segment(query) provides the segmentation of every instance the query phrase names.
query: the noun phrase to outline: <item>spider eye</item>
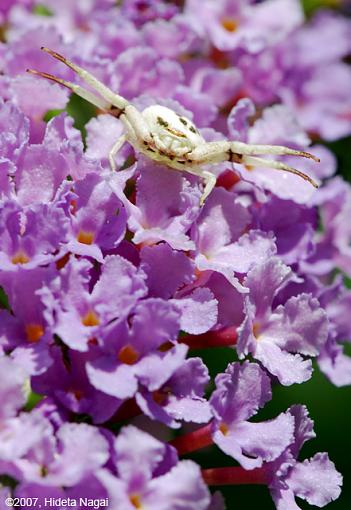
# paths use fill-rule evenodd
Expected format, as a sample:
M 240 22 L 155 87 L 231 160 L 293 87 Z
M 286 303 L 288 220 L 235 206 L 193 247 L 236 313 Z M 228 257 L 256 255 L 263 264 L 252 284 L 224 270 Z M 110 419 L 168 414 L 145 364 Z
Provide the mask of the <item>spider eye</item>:
M 167 128 L 169 126 L 168 122 L 165 121 L 162 117 L 158 116 L 157 119 L 157 124 L 158 124 L 163 127 Z

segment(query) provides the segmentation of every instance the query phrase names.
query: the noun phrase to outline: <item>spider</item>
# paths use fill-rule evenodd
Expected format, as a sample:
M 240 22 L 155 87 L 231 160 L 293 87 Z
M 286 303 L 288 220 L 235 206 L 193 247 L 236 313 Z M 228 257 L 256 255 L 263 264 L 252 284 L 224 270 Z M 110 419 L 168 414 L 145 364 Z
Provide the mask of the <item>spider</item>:
M 200 201 L 201 206 L 216 185 L 216 176 L 208 169 L 210 165 L 226 161 L 245 165 L 267 167 L 292 173 L 304 179 L 317 189 L 318 185 L 310 177 L 280 161 L 264 159 L 256 156 L 265 154 L 280 155 L 290 155 L 301 156 L 319 162 L 317 157 L 307 152 L 292 149 L 284 146 L 258 145 L 251 145 L 236 141 L 228 141 L 206 142 L 194 124 L 187 118 L 166 107 L 158 105 L 149 106 L 140 112 L 126 99 L 112 91 L 90 73 L 58 53 L 43 46 L 41 49 L 70 68 L 98 93 L 97 95 L 78 85 L 44 72 L 28 69 L 27 72 L 37 75 L 61 84 L 100 109 L 111 113 L 122 121 L 125 127 L 125 132 L 114 144 L 109 154 L 109 162 L 112 170 L 116 170 L 115 156 L 125 142 L 129 142 L 135 150 L 143 154 L 152 160 L 179 171 L 184 171 L 204 179 L 204 187 Z

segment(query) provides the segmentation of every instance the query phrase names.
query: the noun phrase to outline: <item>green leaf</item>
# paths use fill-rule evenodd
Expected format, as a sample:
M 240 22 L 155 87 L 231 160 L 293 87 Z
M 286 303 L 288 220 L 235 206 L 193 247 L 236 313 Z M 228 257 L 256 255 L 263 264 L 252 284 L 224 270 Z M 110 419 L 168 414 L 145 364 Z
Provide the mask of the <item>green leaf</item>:
M 10 307 L 7 295 L 2 287 L 0 287 L 0 308 L 10 310 Z
M 65 111 L 64 109 L 51 109 L 53 110 L 49 110 L 44 114 L 43 119 L 46 122 L 48 122 L 53 118 L 57 116 L 61 113 Z
M 74 120 L 74 127 L 81 131 L 84 144 L 86 137 L 86 132 L 85 125 L 90 119 L 96 116 L 97 112 L 96 107 L 92 105 L 85 100 L 74 94 L 72 94 L 66 107 L 67 112 Z
M 51 17 L 55 14 L 46 6 L 42 4 L 37 4 L 33 6 L 33 13 L 40 16 Z
M 25 405 L 24 410 L 28 412 L 32 410 L 44 397 L 43 395 L 38 394 L 34 392 L 30 392 L 29 396 Z

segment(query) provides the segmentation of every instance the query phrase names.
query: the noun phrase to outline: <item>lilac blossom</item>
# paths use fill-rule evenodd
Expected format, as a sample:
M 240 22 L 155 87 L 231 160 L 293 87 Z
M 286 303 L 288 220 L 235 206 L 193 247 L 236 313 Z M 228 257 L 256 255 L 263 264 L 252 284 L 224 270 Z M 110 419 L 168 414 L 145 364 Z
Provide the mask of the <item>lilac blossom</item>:
M 130 319 L 124 316 L 121 320 L 112 322 L 106 329 L 103 347 L 87 365 L 87 372 L 89 379 L 93 386 L 107 394 L 122 399 L 133 397 L 138 389 L 138 383 L 142 383 L 151 391 L 157 390 L 164 381 L 164 378 L 183 363 L 187 350 L 186 345 L 172 345 L 179 329 L 179 310 L 169 302 L 156 298 L 150 298 L 137 303 L 134 309 L 129 309 L 132 315 Z M 161 348 L 167 341 L 171 343 L 169 348 Z
M 74 486 L 84 478 L 104 465 L 108 459 L 108 443 L 98 429 L 86 424 L 64 423 L 57 431 L 54 438 L 50 433 L 50 428 L 48 424 L 46 434 L 36 444 L 34 448 L 27 452 L 25 457 L 19 459 L 14 462 L 15 469 L 19 472 L 20 477 L 30 483 L 48 486 Z M 89 448 L 85 447 L 89 443 Z
M 278 260 L 274 258 L 254 268 L 249 272 L 245 280 L 245 285 L 250 289 L 250 293 L 246 300 L 246 317 L 240 327 L 238 347 L 238 353 L 241 358 L 250 353 L 264 365 L 270 373 L 276 376 L 283 385 L 289 385 L 295 382 L 302 382 L 310 378 L 312 370 L 311 360 L 303 357 L 312 356 L 317 356 L 327 340 L 328 328 L 328 320 L 325 312 L 320 306 L 318 300 L 307 294 L 301 294 L 296 297 L 292 297 L 284 304 L 272 310 L 272 303 L 277 292 L 292 276 L 291 269 L 283 264 Z
M 100 470 L 96 475 L 107 490 L 110 500 L 111 507 L 115 509 L 123 507 L 127 510 L 132 510 L 139 505 L 146 505 L 165 510 L 193 510 L 206 510 L 210 502 L 210 496 L 208 490 L 200 476 L 199 467 L 193 462 L 188 460 L 178 461 L 174 451 L 170 447 L 132 426 L 128 426 L 122 430 L 114 444 L 116 455 L 116 464 L 117 476 L 106 470 Z
M 60 274 L 49 286 L 42 289 L 42 299 L 47 309 L 47 315 L 52 333 L 56 334 L 68 345 L 73 349 L 87 351 L 89 340 L 99 335 L 102 328 L 116 319 L 127 317 L 141 296 L 146 294 L 145 275 L 139 271 L 128 261 L 117 255 L 111 255 L 105 259 L 101 273 L 90 293 L 89 288 L 89 271 L 92 266 L 87 260 L 72 259 L 63 269 Z
M 242 46 L 249 52 L 256 53 L 267 45 L 273 44 L 282 39 L 302 22 L 302 11 L 299 3 L 294 0 L 271 0 L 267 2 L 255 4 L 249 1 L 239 2 L 236 6 L 227 0 L 222 0 L 215 3 L 209 1 L 201 2 L 197 0 L 186 0 L 186 12 L 203 38 L 207 37 L 218 49 L 228 51 Z M 284 15 L 288 9 L 289 17 Z
M 286 450 L 276 462 L 266 466 L 268 475 L 271 479 L 269 484 L 272 496 L 278 510 L 296 510 L 300 508 L 295 501 L 295 497 L 301 498 L 313 505 L 321 507 L 338 498 L 342 481 L 342 477 L 328 457 L 327 453 L 318 453 L 311 458 L 302 462 L 297 462 L 297 457 L 301 448 L 306 441 L 315 437 L 312 420 L 308 416 L 308 412 L 304 406 L 295 405 L 289 410 L 295 421 L 295 428 L 294 439 Z
M 62 409 L 81 415 L 86 415 L 90 417 L 94 423 L 102 423 L 107 421 L 114 415 L 121 405 L 122 401 L 98 390 L 90 383 L 86 371 L 86 365 L 89 355 L 82 354 L 77 351 L 71 351 L 68 355 L 64 348 L 60 345 L 53 345 L 50 349 L 50 357 L 54 361 L 46 371 L 32 378 L 32 386 L 33 390 L 40 394 L 47 395 Z
M 209 403 L 203 396 L 205 387 L 209 381 L 208 369 L 199 358 L 190 358 L 183 363 L 180 367 L 175 369 L 173 373 L 167 373 L 168 378 L 157 391 L 152 394 L 141 387 L 136 396 L 136 402 L 145 415 L 162 422 L 172 427 L 180 427 L 180 421 L 199 423 L 206 423 L 211 419 L 212 415 Z
M 212 427 L 212 433 L 213 441 L 226 453 L 234 458 L 246 469 L 251 469 L 261 466 L 263 461 L 269 461 L 277 458 L 291 441 L 293 432 L 293 421 L 291 415 L 283 413 L 276 418 L 267 422 L 253 423 L 248 421 L 271 397 L 271 390 L 269 378 L 258 365 L 247 362 L 242 365 L 235 363 L 228 366 L 225 372 L 216 377 L 216 388 L 212 394 L 210 401 L 215 418 Z

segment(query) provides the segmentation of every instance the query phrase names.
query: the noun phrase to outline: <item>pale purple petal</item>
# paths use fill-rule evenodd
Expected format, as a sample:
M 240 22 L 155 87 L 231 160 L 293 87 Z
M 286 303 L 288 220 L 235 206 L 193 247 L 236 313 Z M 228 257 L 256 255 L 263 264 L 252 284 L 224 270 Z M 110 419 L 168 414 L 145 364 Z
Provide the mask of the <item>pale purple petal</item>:
M 194 272 L 195 267 L 193 261 L 183 253 L 172 249 L 171 247 L 164 243 L 148 247 L 143 247 L 141 251 L 141 267 L 147 276 L 147 284 L 150 295 L 167 299 L 173 296 L 176 291 L 184 285 L 192 282 L 195 277 Z
M 161 462 L 166 452 L 166 445 L 144 432 L 134 426 L 130 425 L 123 428 L 116 439 L 114 446 L 117 454 L 116 461 L 116 465 L 120 478 L 128 482 L 136 476 L 143 478 L 145 482 L 151 479 L 153 473 Z
M 245 286 L 250 289 L 250 299 L 254 304 L 256 308 L 256 314 L 263 317 L 270 307 L 274 298 L 278 291 L 282 287 L 291 279 L 292 273 L 291 268 L 285 265 L 278 259 L 273 257 L 259 265 L 258 265 L 251 269 L 245 280 Z
M 95 388 L 107 394 L 120 399 L 124 399 L 133 397 L 137 390 L 138 384 L 136 376 L 133 369 L 130 366 L 122 364 L 117 364 L 117 355 L 115 360 L 108 356 L 101 357 L 94 361 L 87 363 L 86 369 L 89 380 Z
M 171 302 L 175 304 L 181 313 L 180 322 L 180 328 L 188 333 L 195 334 L 200 334 L 205 332 L 212 328 L 216 324 L 217 318 L 217 301 L 210 290 L 206 288 L 197 288 L 187 297 L 180 299 L 172 299 Z
M 159 510 L 207 510 L 210 500 L 210 493 L 201 476 L 201 472 L 199 466 L 192 461 L 188 460 L 184 460 L 171 469 L 164 477 L 155 478 L 150 482 L 148 492 L 145 496 L 145 504 L 150 506 L 150 508 L 156 508 Z
M 273 461 L 290 445 L 293 440 L 294 434 L 294 418 L 288 413 L 281 413 L 279 416 L 272 420 L 257 423 L 245 422 L 238 423 L 229 431 L 240 445 L 245 453 L 251 457 L 257 457 L 267 462 Z
M 303 355 L 314 356 L 318 355 L 321 349 L 325 345 L 328 334 L 328 321 L 326 313 L 321 307 L 317 299 L 307 294 L 300 294 L 299 296 L 290 298 L 285 304 L 276 308 L 271 316 L 269 325 L 264 331 L 263 336 L 268 337 L 281 347 L 292 353 L 298 352 Z
M 314 457 L 301 463 L 296 463 L 289 475 L 287 481 L 289 488 L 293 491 L 296 496 L 306 500 L 311 504 L 320 507 L 324 506 L 338 498 L 341 491 L 342 477 L 328 457 L 328 453 L 317 453 Z
M 267 370 L 278 378 L 281 384 L 287 386 L 296 383 L 301 383 L 307 381 L 312 375 L 312 364 L 310 359 L 305 360 L 298 354 L 292 354 L 282 350 L 275 344 L 263 339 L 263 340 L 257 342 L 257 346 L 255 356 L 264 366 Z

